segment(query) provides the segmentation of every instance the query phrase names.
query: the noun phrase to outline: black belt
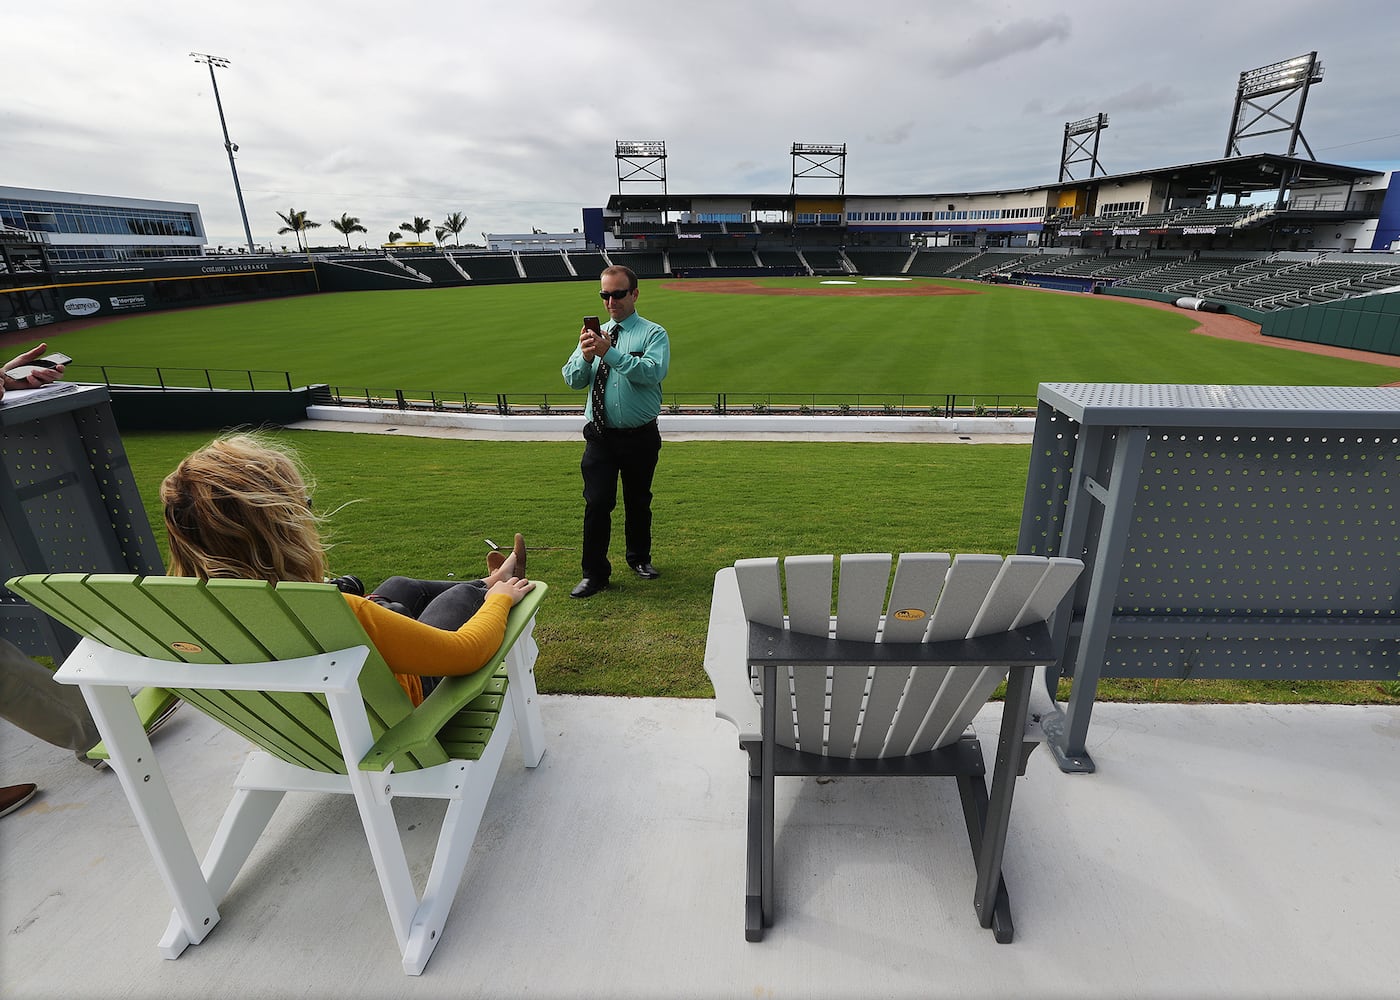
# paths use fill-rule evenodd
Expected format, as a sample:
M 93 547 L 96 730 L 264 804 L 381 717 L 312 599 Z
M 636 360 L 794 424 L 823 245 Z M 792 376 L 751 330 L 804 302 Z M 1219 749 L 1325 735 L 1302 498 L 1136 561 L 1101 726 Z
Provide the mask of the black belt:
M 657 420 L 653 419 L 647 423 L 633 427 L 617 427 L 609 425 L 604 426 L 604 430 L 609 433 L 626 434 L 632 434 L 657 429 Z

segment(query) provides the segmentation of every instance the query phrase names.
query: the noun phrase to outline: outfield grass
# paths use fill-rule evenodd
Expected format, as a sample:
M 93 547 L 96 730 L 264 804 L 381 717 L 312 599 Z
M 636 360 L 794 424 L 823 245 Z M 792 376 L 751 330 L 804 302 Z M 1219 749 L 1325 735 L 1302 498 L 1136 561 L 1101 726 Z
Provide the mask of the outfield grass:
M 330 513 L 333 573 L 357 573 L 371 584 L 395 573 L 432 578 L 483 574 L 486 536 L 504 542 L 521 530 L 530 544 L 529 574 L 554 588 L 539 617 L 538 683 L 542 692 L 698 697 L 712 694 L 701 666 L 713 574 L 738 558 L 769 555 L 916 550 L 1014 552 L 1030 447 L 1009 445 L 666 442 L 656 480 L 654 559 L 664 575 L 648 583 L 616 571 L 614 589 L 584 602 L 566 598 L 578 576 L 581 525 L 580 444 L 460 441 L 289 430 L 278 435 L 295 444 L 316 478 L 316 509 Z M 1104 681 L 1101 698 L 1166 701 L 1400 702 L 1400 686 L 1372 682 Z M 204 433 L 131 433 L 123 437 L 136 479 L 164 553 L 157 486 L 183 455 L 209 439 Z
M 668 393 L 812 393 L 1010 395 L 1033 397 L 1039 382 L 1066 381 L 1377 385 L 1395 381 L 1394 368 L 1194 335 L 1195 314 L 1147 308 L 1131 300 L 1050 293 L 1028 288 L 916 279 L 916 283 L 943 285 L 976 293 L 930 297 L 832 297 L 701 293 L 706 282 L 643 281 L 639 312 L 669 328 L 674 360 L 665 385 Z M 582 314 L 603 312 L 592 282 L 570 282 L 400 291 L 336 293 L 135 316 L 76 331 L 46 331 L 51 347 L 78 359 L 77 377 L 101 364 L 290 371 L 294 383 L 422 391 L 551 395 L 583 402 L 564 386 L 558 371 L 574 346 Z M 765 279 L 772 286 L 820 287 L 815 279 Z

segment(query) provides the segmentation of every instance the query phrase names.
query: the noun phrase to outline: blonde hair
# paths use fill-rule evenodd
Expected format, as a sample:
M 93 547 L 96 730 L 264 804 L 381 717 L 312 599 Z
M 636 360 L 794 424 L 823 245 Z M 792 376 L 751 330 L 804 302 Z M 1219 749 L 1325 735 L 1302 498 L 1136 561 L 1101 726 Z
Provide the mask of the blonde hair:
M 161 485 L 160 493 L 170 550 L 170 575 L 204 578 L 227 578 L 321 582 L 325 577 L 326 555 L 317 517 L 310 508 L 310 482 L 293 450 L 254 433 L 237 433 L 221 436 L 186 457 Z

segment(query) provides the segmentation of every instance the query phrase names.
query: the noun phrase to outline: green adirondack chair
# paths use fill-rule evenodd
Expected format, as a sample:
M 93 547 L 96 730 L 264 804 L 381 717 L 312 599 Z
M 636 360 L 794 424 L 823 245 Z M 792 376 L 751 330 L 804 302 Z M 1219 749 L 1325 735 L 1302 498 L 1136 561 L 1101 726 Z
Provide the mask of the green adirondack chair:
M 330 585 L 115 575 L 53 574 L 16 577 L 6 586 L 85 637 L 55 675 L 59 682 L 80 685 L 175 908 L 158 950 L 169 960 L 205 938 L 219 920 L 218 907 L 287 790 L 354 794 L 407 974 L 420 975 L 440 938 L 510 736 L 517 728 L 526 767 L 536 767 L 546 749 L 532 670 L 538 650 L 532 636 L 534 615 L 548 588 L 542 582 L 511 611 L 505 639 L 493 660 L 473 675 L 447 678 L 415 709 L 366 635 L 341 593 Z M 128 692 L 130 685 L 166 688 L 255 744 L 235 783 L 235 792 L 201 868 Z M 397 796 L 449 799 L 425 892 L 417 895 L 390 802 Z

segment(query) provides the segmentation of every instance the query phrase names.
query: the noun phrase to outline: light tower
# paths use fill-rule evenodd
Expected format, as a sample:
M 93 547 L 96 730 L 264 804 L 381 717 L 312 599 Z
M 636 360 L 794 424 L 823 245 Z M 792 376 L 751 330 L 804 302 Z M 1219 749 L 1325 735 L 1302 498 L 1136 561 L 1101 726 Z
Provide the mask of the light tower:
M 229 61 L 224 58 L 203 53 L 191 52 L 190 56 L 197 62 L 208 66 L 224 139 L 224 145 L 227 153 L 249 253 L 255 252 L 243 197 L 237 173 L 234 154 L 238 151 L 239 146 L 230 140 L 217 85 L 217 80 L 214 72 L 216 67 L 225 68 L 229 66 Z

